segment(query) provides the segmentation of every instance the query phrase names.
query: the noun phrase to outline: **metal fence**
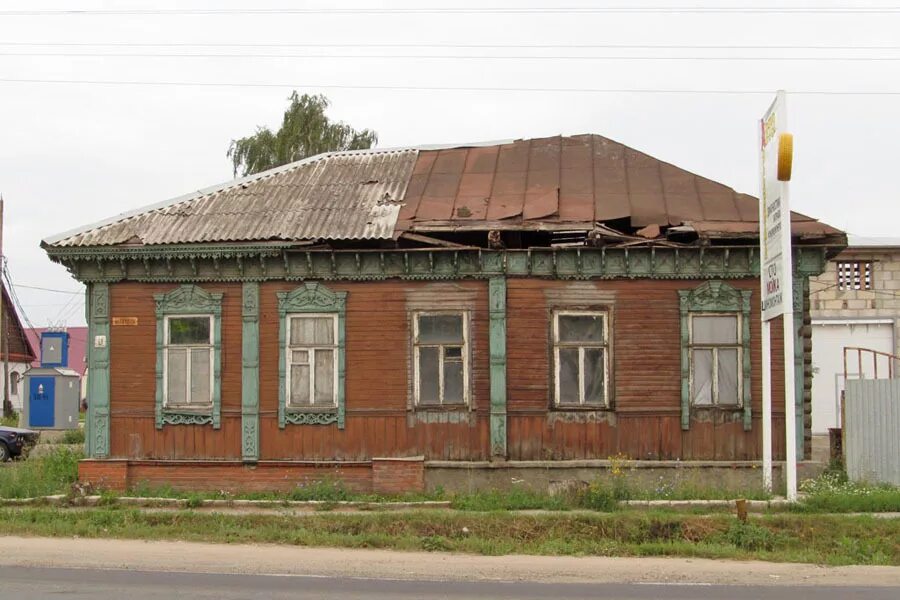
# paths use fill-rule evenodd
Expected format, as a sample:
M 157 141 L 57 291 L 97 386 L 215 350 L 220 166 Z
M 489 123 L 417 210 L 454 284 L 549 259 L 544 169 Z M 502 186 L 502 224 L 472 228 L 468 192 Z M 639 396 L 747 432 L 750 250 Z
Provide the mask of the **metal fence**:
M 900 485 L 900 379 L 851 379 L 846 382 L 844 405 L 844 452 L 848 476 L 854 481 L 878 482 Z

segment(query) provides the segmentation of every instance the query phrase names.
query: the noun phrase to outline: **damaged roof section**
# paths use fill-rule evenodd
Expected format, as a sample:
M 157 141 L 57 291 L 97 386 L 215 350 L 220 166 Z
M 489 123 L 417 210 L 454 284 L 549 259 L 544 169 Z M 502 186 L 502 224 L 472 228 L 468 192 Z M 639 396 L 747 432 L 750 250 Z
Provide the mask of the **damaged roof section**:
M 106 222 L 44 242 L 53 246 L 103 246 L 123 244 L 157 245 L 162 244 L 261 241 L 302 241 L 322 239 L 388 239 L 392 237 L 403 197 L 417 157 L 416 149 L 393 151 L 346 152 L 321 155 L 179 198 L 164 204 L 123 215 Z
M 151 206 L 45 240 L 43 245 L 56 248 L 170 244 L 283 241 L 306 245 L 315 244 L 388 248 L 413 245 L 452 247 L 524 247 L 720 243 L 748 243 L 759 236 L 757 199 L 596 134 L 481 144 L 327 153 Z M 846 244 L 844 233 L 805 215 L 792 212 L 792 233 L 799 241 L 839 247 Z
M 662 161 L 597 134 L 515 141 L 493 146 L 422 151 L 417 160 L 397 226 L 400 231 L 438 231 L 476 229 L 525 230 L 593 229 L 594 224 L 627 219 L 632 231 L 651 227 L 687 226 L 698 233 L 731 238 L 758 233 L 758 199 Z M 792 215 L 799 235 L 828 235 L 842 232 L 796 212 Z

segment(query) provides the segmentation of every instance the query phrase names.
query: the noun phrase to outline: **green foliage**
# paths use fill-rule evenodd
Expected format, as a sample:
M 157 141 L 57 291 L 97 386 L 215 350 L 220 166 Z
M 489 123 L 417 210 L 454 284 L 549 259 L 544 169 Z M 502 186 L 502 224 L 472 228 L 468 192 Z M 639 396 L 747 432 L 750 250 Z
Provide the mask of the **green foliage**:
M 18 427 L 19 419 L 19 413 L 14 411 L 7 416 L 0 416 L 0 425 L 10 427 Z
M 349 150 L 368 149 L 377 143 L 377 134 L 369 129 L 357 130 L 342 122 L 333 122 L 324 114 L 330 103 L 324 95 L 298 95 L 295 90 L 289 98 L 290 104 L 284 114 L 281 127 L 275 132 L 265 127 L 258 127 L 255 134 L 232 141 L 227 153 L 233 164 L 234 174 L 249 175 L 325 152 Z
M 524 488 L 515 488 L 509 491 L 488 490 L 456 495 L 451 501 L 451 507 L 458 510 L 471 511 L 531 510 L 566 510 L 570 508 L 569 499 L 563 496 L 554 496 Z
M 810 562 L 828 564 L 877 564 L 900 565 L 900 521 L 862 517 L 788 514 L 754 517 L 750 523 L 739 523 L 731 515 L 693 515 L 623 512 L 609 514 L 587 513 L 516 514 L 500 512 L 408 511 L 399 516 L 395 511 L 351 514 L 317 512 L 300 518 L 281 514 L 225 514 L 181 510 L 141 511 L 116 506 L 103 508 L 0 508 L 0 535 L 35 535 L 161 539 L 231 543 L 271 543 L 292 545 L 463 552 L 487 555 L 516 554 L 626 556 L 676 556 Z
M 772 551 L 781 541 L 779 535 L 766 528 L 751 522 L 745 522 L 737 520 L 733 522 L 727 531 L 723 535 L 723 540 L 733 545 L 737 548 L 750 551 Z
M 84 456 L 79 452 L 74 452 L 66 448 L 57 448 L 45 456 L 16 463 L 0 468 L 0 498 L 23 498 L 66 493 L 71 485 L 77 480 L 77 463 Z
M 889 485 L 871 485 L 849 481 L 843 469 L 829 469 L 818 478 L 803 481 L 800 485 L 800 491 L 804 494 L 801 502 L 790 509 L 796 512 L 831 512 L 835 513 L 854 512 L 900 512 L 900 489 Z
M 59 438 L 58 443 L 61 444 L 73 445 L 82 444 L 85 442 L 85 434 L 83 428 L 72 429 L 66 430 L 64 434 Z

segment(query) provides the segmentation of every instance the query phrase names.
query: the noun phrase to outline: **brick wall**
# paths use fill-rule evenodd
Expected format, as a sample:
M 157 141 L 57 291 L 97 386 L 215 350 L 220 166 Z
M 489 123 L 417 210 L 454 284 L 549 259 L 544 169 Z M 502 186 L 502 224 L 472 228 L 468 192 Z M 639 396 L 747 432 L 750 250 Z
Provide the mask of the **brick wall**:
M 400 494 L 406 492 L 423 492 L 425 487 L 424 470 L 424 456 L 410 458 L 373 458 L 372 465 L 372 488 L 375 493 L 388 494 Z

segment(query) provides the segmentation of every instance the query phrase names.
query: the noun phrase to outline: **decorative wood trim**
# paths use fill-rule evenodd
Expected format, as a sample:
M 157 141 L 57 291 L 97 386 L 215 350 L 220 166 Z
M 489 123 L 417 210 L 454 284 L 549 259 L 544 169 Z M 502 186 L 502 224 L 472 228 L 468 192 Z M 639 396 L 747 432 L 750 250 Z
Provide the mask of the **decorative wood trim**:
M 308 424 L 324 425 L 336 423 L 339 429 L 343 429 L 345 425 L 345 324 L 347 292 L 334 292 L 319 282 L 308 282 L 290 292 L 277 292 L 279 317 L 279 405 L 278 409 L 279 427 L 283 428 L 288 424 Z M 337 393 L 337 406 L 333 411 L 311 410 L 307 411 L 287 409 L 286 371 L 287 315 L 295 313 L 336 313 L 338 322 L 337 348 L 338 354 Z
M 752 292 L 748 290 L 738 290 L 721 281 L 708 281 L 692 290 L 678 290 L 681 319 L 681 425 L 683 430 L 688 430 L 690 426 L 691 405 L 690 400 L 690 313 L 700 313 L 735 312 L 741 315 L 742 374 L 741 405 L 743 412 L 743 426 L 745 431 L 749 431 L 752 426 L 751 399 L 750 324 L 750 305 Z
M 494 457 L 505 458 L 507 454 L 507 392 L 506 369 L 507 365 L 506 344 L 506 280 L 502 277 L 494 277 L 489 280 L 489 333 L 490 355 L 490 423 L 491 453 Z
M 668 279 L 712 279 L 757 278 L 759 274 L 758 252 L 755 247 L 623 248 L 530 249 L 524 250 L 445 249 L 357 251 L 304 251 L 275 246 L 209 246 L 198 245 L 167 248 L 48 248 L 51 260 L 65 265 L 79 281 L 206 282 L 288 280 L 337 280 L 368 281 L 395 278 L 418 280 L 488 279 L 492 277 L 541 277 L 576 280 L 633 278 Z M 795 252 L 795 271 L 802 276 L 822 273 L 825 262 L 823 252 L 799 249 Z
M 112 341 L 110 337 L 109 300 L 109 287 L 107 283 L 90 283 L 86 289 L 89 331 L 87 348 L 89 373 L 88 384 L 88 412 L 86 422 L 86 454 L 93 458 L 108 458 L 110 451 L 110 372 L 109 352 Z
M 242 457 L 245 462 L 256 462 L 259 458 L 259 284 L 255 282 L 244 282 L 242 292 L 242 406 L 241 410 L 242 420 Z
M 214 429 L 219 429 L 221 418 L 221 315 L 222 293 L 210 293 L 195 285 L 185 284 L 163 294 L 154 294 L 157 321 L 156 336 L 156 428 L 160 429 L 165 425 L 202 425 L 211 424 Z M 212 314 L 213 328 L 213 375 L 212 406 L 210 410 L 201 412 L 187 409 L 168 408 L 164 406 L 164 357 L 165 335 L 165 317 L 180 314 Z

